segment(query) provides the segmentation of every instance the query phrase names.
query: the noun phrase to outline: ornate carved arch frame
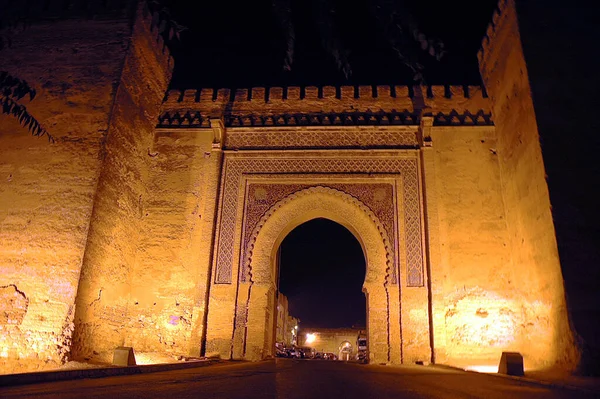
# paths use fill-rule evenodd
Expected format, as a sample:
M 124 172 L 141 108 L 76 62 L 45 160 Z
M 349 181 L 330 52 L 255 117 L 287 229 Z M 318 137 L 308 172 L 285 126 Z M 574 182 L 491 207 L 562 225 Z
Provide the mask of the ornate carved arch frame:
M 219 310 L 219 315 L 230 314 L 233 329 L 230 354 L 235 358 L 245 357 L 245 350 L 239 348 L 245 345 L 244 330 L 248 311 L 239 289 L 250 281 L 250 269 L 252 240 L 260 229 L 261 221 L 277 203 L 296 193 L 318 187 L 338 191 L 354 198 L 368 209 L 384 231 L 381 238 L 390 237 L 386 248 L 392 261 L 386 272 L 386 282 L 395 294 L 396 299 L 387 304 L 397 309 L 388 309 L 393 315 L 389 316 L 401 324 L 400 296 L 403 287 L 421 291 L 426 289 L 424 222 L 420 173 L 419 150 L 390 150 L 286 151 L 225 151 L 222 171 L 211 288 L 211 301 L 213 297 L 212 291 L 222 292 L 219 302 L 222 308 L 227 301 L 230 311 Z M 400 337 L 388 337 L 389 346 L 405 347 Z M 397 348 L 398 355 L 391 356 L 388 348 L 388 361 L 401 362 L 402 349 Z M 236 298 L 233 302 L 225 300 L 225 291 Z M 211 324 L 209 320 L 207 341 L 211 333 Z
M 407 287 L 423 287 L 425 278 L 422 202 L 419 174 L 418 151 L 395 151 L 371 151 L 367 153 L 359 151 L 346 151 L 332 155 L 321 152 L 273 152 L 229 153 L 225 155 L 221 185 L 221 200 L 219 204 L 215 263 L 214 268 L 214 284 L 232 284 L 234 274 L 239 276 L 240 281 L 245 281 L 248 272 L 244 258 L 252 232 L 263 215 L 276 203 L 292 193 L 316 186 L 328 187 L 347 193 L 366 205 L 379 218 L 392 242 L 394 264 L 391 273 L 393 285 L 398 283 L 398 270 L 404 269 Z

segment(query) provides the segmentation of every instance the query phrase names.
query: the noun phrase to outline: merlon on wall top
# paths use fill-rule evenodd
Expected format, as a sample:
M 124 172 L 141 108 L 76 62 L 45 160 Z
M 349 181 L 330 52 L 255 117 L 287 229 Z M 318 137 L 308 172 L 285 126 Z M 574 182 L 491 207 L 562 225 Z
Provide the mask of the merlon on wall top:
M 208 118 L 223 117 L 227 126 L 243 126 L 345 124 L 418 124 L 420 116 L 434 116 L 436 124 L 463 124 L 492 125 L 489 102 L 484 90 L 479 86 L 367 86 L 281 87 L 242 89 L 234 91 L 227 89 L 171 90 L 167 93 L 158 127 L 198 126 L 209 127 Z

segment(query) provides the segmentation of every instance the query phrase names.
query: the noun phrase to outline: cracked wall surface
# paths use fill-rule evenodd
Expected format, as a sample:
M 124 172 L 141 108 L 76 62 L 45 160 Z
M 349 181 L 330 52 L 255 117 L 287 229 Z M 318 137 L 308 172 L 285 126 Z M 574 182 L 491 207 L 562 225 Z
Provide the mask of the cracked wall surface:
M 2 53 L 0 67 L 34 84 L 39 98 L 27 105 L 58 141 L 53 145 L 32 137 L 12 119 L 0 114 L 0 356 L 2 373 L 55 368 L 69 358 L 110 362 L 115 346 L 133 346 L 137 353 L 158 353 L 173 357 L 209 355 L 257 360 L 273 354 L 275 305 L 274 253 L 288 231 L 313 217 L 327 217 L 349 228 L 360 241 L 368 261 L 365 283 L 371 361 L 378 363 L 410 363 L 428 361 L 458 365 L 478 363 L 496 364 L 503 350 L 522 351 L 527 366 L 559 365 L 570 369 L 575 355 L 567 322 L 561 275 L 535 116 L 513 2 L 502 2 L 480 56 L 480 67 L 490 98 L 479 88 L 441 87 L 334 87 L 278 88 L 215 92 L 211 89 L 170 92 L 161 106 L 174 64 L 147 12 L 139 7 L 134 24 L 127 14 L 112 14 L 101 20 L 68 19 L 33 24 Z M 249 196 L 264 205 L 246 208 Z
M 73 358 L 110 362 L 115 348 L 129 343 L 141 326 L 145 329 L 154 329 L 153 340 L 172 347 L 178 339 L 174 339 L 172 331 L 157 331 L 157 311 L 189 318 L 187 314 L 176 312 L 176 298 L 170 298 L 167 304 L 155 298 L 149 301 L 135 296 L 135 282 L 154 277 L 146 274 L 139 275 L 136 261 L 144 254 L 140 255 L 148 204 L 152 195 L 149 184 L 154 150 L 155 121 L 158 117 L 161 102 L 172 73 L 172 61 L 147 9 L 141 4 L 137 10 L 124 57 L 109 121 L 104 156 L 96 190 L 77 294 L 73 343 Z M 176 325 L 165 323 L 176 330 L 185 324 L 178 321 Z M 170 281 L 154 278 L 164 286 Z
M 102 158 L 102 145 L 107 133 L 110 111 L 115 93 L 114 81 L 118 78 L 129 32 L 128 20 L 123 15 L 113 14 L 110 20 L 85 20 L 76 18 L 58 22 L 34 22 L 24 32 L 13 37 L 11 46 L 2 50 L 0 68 L 30 83 L 37 92 L 35 100 L 26 104 L 29 110 L 55 138 L 56 143 L 51 144 L 44 138 L 34 138 L 12 118 L 0 114 L 0 244 L 0 287 L 13 284 L 28 297 L 27 311 L 18 325 L 0 323 L 2 372 L 28 371 L 56 367 L 64 360 L 70 336 L 72 312 Z

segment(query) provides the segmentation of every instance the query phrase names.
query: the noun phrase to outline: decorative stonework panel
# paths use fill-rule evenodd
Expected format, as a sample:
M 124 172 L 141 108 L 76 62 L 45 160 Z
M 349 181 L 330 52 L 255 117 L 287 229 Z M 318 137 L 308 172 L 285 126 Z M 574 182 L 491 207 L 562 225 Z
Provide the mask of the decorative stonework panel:
M 412 126 L 419 124 L 419 117 L 416 113 L 405 110 L 401 112 L 342 112 L 328 114 L 319 112 L 315 113 L 302 113 L 267 115 L 261 114 L 235 115 L 225 114 L 224 119 L 225 127 L 257 127 L 280 126 L 284 127 L 303 126 Z M 159 116 L 157 128 L 205 128 L 210 126 L 210 114 L 199 110 L 180 110 L 175 109 L 165 111 Z M 493 126 L 492 113 L 484 109 L 472 112 L 468 110 L 459 112 L 453 110 L 433 113 L 435 126 Z
M 394 230 L 394 215 L 395 203 L 392 183 L 367 183 L 345 184 L 333 184 L 319 183 L 318 186 L 331 188 L 345 193 L 357 199 L 368 207 L 382 224 L 390 240 L 391 249 L 390 254 L 392 259 L 391 280 L 393 284 L 398 283 L 397 273 L 398 263 L 396 257 L 396 246 Z M 292 194 L 318 185 L 316 184 L 250 184 L 247 189 L 247 199 L 244 212 L 245 218 L 242 249 L 242 258 L 247 252 L 250 236 L 262 216 L 275 204 Z M 245 281 L 247 274 L 246 266 L 241 260 L 242 270 L 239 281 Z
M 232 272 L 235 256 L 234 251 L 236 223 L 239 218 L 238 212 L 241 180 L 244 174 L 284 173 L 288 174 L 311 173 L 348 174 L 367 173 L 387 173 L 403 175 L 404 186 L 402 190 L 404 209 L 405 228 L 403 239 L 407 255 L 407 285 L 412 286 L 422 286 L 424 282 L 421 219 L 417 165 L 417 159 L 392 157 L 382 158 L 327 158 L 323 157 L 287 158 L 246 158 L 226 157 L 224 164 L 224 175 L 221 188 L 222 198 L 220 208 L 221 215 L 216 252 L 215 284 L 232 284 Z M 256 202 L 264 201 L 265 207 L 270 200 L 265 189 L 252 192 Z M 369 204 L 374 204 L 376 200 L 385 197 L 385 192 L 374 192 Z
M 395 147 L 418 148 L 417 134 L 416 130 L 408 130 L 356 129 L 348 128 L 343 130 L 319 129 L 302 130 L 294 129 L 243 130 L 229 129 L 224 146 L 229 149 L 287 148 L 326 148 L 330 147 L 343 148 L 355 148 L 368 147 L 391 148 Z

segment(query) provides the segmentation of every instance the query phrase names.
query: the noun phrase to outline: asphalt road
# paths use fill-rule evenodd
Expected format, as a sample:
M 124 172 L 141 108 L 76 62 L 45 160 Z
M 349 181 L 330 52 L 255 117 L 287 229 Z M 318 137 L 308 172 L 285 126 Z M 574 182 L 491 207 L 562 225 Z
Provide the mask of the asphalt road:
M 598 395 L 573 390 L 543 386 L 512 379 L 439 368 L 419 366 L 376 366 L 327 361 L 278 359 L 256 363 L 229 363 L 199 368 L 147 374 L 48 383 L 0 388 L 0 398 L 111 398 L 358 398 L 362 399 L 405 398 L 499 398 L 503 399 L 516 398 L 592 398 Z

